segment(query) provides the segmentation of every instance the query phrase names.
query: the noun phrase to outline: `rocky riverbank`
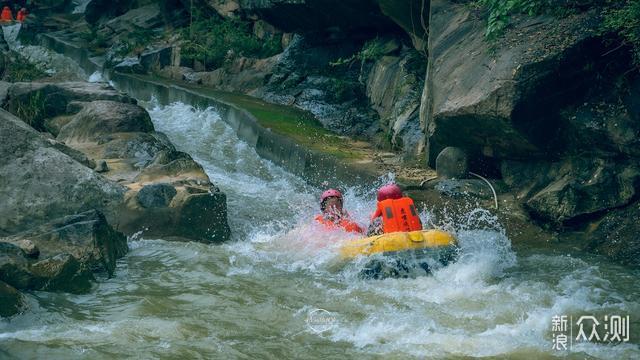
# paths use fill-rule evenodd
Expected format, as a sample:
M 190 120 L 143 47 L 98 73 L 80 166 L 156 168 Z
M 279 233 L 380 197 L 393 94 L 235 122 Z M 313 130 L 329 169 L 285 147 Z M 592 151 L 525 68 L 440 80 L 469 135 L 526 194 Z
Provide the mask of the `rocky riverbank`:
M 230 230 L 227 222 L 225 194 L 212 184 L 202 168 L 187 154 L 176 150 L 164 134 L 156 132 L 147 112 L 131 98 L 104 84 L 60 81 L 39 73 L 43 78 L 30 82 L 2 82 L 0 120 L 0 179 L 0 218 L 0 305 L 3 317 L 24 309 L 24 301 L 18 290 L 35 290 L 84 292 L 90 289 L 95 273 L 115 274 L 116 260 L 128 252 L 126 236 L 138 234 L 148 237 L 216 243 L 230 239 Z M 5 65 L 18 55 L 4 52 Z

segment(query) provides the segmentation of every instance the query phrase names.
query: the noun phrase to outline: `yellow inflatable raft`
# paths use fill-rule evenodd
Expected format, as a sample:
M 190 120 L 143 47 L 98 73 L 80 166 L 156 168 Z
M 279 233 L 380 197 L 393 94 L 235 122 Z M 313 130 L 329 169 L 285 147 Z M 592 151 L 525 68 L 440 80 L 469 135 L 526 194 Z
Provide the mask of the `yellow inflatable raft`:
M 340 254 L 343 259 L 351 259 L 361 255 L 366 256 L 379 253 L 387 254 L 413 250 L 446 250 L 455 249 L 457 245 L 456 239 L 449 233 L 439 230 L 432 230 L 434 229 L 409 232 L 403 232 L 391 233 L 359 239 L 351 240 L 342 245 L 340 249 Z

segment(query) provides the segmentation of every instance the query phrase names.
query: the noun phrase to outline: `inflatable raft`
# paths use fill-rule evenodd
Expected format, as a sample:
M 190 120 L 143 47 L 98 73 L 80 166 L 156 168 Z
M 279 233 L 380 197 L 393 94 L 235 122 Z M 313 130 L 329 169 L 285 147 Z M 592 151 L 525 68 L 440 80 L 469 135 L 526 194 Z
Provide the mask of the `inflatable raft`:
M 340 255 L 343 260 L 350 260 L 359 256 L 372 257 L 366 264 L 359 275 L 365 278 L 410 277 L 417 275 L 414 269 L 421 269 L 428 273 L 437 267 L 446 265 L 457 258 L 458 248 L 457 241 L 452 234 L 439 230 L 431 230 L 391 233 L 346 241 L 340 248 Z
M 366 256 L 379 253 L 385 254 L 411 250 L 427 250 L 429 249 L 438 250 L 458 247 L 454 237 L 449 233 L 439 230 L 423 230 L 411 232 L 400 232 L 384 234 L 360 239 L 350 240 L 341 246 L 340 251 L 342 258 L 349 259 L 362 255 Z

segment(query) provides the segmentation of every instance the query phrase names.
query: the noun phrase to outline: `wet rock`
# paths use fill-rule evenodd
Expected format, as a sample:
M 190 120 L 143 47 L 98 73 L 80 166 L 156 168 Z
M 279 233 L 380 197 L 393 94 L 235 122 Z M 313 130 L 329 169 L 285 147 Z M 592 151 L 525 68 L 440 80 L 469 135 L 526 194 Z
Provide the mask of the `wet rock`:
M 128 249 L 124 235 L 114 230 L 107 223 L 103 215 L 95 211 L 90 211 L 85 213 L 61 218 L 30 230 L 0 239 L 0 287 L 5 283 L 16 289 L 32 290 L 65 291 L 77 293 L 86 292 L 94 279 L 93 272 L 106 272 L 109 276 L 113 275 L 116 259 L 124 256 Z M 0 298 L 4 295 L 0 289 Z
M 141 206 L 147 208 L 154 208 L 167 207 L 177 192 L 174 187 L 169 184 L 163 183 L 156 184 L 146 185 L 137 193 L 136 197 Z
M 618 262 L 640 269 L 640 235 L 640 202 L 637 202 L 624 208 L 611 211 L 602 218 L 592 222 L 587 228 L 588 242 L 586 246 L 586 250 L 602 254 L 607 256 Z
M 46 139 L 19 119 L 3 110 L 0 110 L 0 149 L 0 204 L 0 234 L 10 234 L 29 229 L 61 216 L 88 209 L 98 209 L 112 215 L 122 202 L 125 188 L 102 177 L 58 150 Z
M 2 239 L 6 242 L 17 244 L 24 240 L 28 240 L 35 244 L 40 250 L 39 259 L 45 260 L 61 254 L 71 255 L 79 264 L 78 271 L 104 271 L 111 277 L 115 270 L 116 260 L 125 255 L 128 250 L 125 236 L 111 227 L 100 212 L 92 210 L 80 214 L 65 216 L 27 231 L 10 236 Z M 64 257 L 44 264 L 55 264 L 56 269 L 62 266 L 76 266 L 72 263 L 67 265 L 69 260 Z
M 226 203 L 226 195 L 220 191 L 215 193 L 197 194 L 191 194 L 187 195 L 179 211 L 176 222 L 177 228 L 177 232 L 191 238 L 201 238 L 206 242 L 219 243 L 229 239 L 231 232 L 226 217 L 227 212 Z
M 622 162 L 618 163 L 605 159 L 569 158 L 561 161 L 552 163 L 540 162 L 523 163 L 519 162 L 504 162 L 502 169 L 505 182 L 518 191 L 518 197 L 525 202 L 525 207 L 535 216 L 549 222 L 559 224 L 575 221 L 585 216 L 596 214 L 607 209 L 619 207 L 629 204 L 636 196 L 637 190 L 640 186 L 640 170 L 636 164 Z
M 155 130 L 148 113 L 144 109 L 137 105 L 111 101 L 94 101 L 85 105 L 83 109 L 73 117 L 71 121 L 62 127 L 57 139 L 66 142 L 64 143 L 94 141 L 102 136 L 116 133 L 131 132 L 149 132 Z
M 441 151 L 436 160 L 436 171 L 438 176 L 445 179 L 452 178 L 460 179 L 466 177 L 468 172 L 468 162 L 466 153 L 462 149 L 453 147 L 447 147 Z
M 34 277 L 31 286 L 36 289 L 48 291 L 65 291 L 75 293 L 82 293 L 88 291 L 91 286 L 91 282 L 94 278 L 89 268 L 84 267 L 76 258 L 69 254 L 59 254 L 35 263 L 29 268 Z
M 99 173 L 101 173 L 108 172 L 109 170 L 107 163 L 105 160 L 99 160 L 94 170 Z
M 4 282 L 0 281 L 0 317 L 9 317 L 19 313 L 26 307 L 26 303 L 22 294 L 13 287 L 9 285 Z

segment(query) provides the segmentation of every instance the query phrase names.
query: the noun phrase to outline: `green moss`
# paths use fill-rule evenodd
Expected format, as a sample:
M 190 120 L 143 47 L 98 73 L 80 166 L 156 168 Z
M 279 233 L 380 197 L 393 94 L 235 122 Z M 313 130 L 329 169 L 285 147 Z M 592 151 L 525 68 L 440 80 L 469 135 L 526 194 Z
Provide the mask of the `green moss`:
M 321 123 L 310 113 L 293 107 L 272 104 L 244 95 L 220 92 L 207 89 L 200 89 L 217 98 L 237 106 L 247 111 L 253 115 L 261 126 L 271 129 L 275 133 L 288 137 L 297 143 L 307 148 L 344 159 L 355 159 L 359 157 L 357 152 L 345 150 L 345 140 L 323 127 Z

